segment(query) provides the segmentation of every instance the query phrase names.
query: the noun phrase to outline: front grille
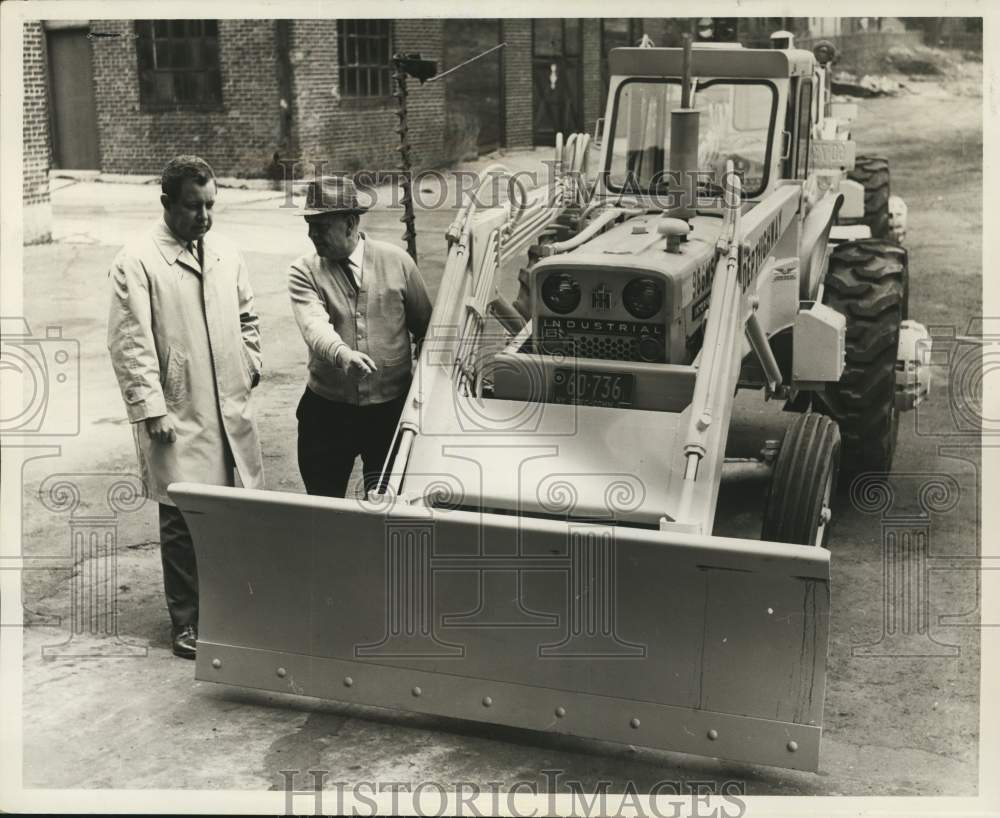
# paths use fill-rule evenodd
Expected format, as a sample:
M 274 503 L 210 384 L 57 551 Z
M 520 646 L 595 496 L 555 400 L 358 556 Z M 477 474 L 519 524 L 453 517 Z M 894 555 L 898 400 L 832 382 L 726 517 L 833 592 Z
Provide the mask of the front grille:
M 598 336 L 579 336 L 574 339 L 575 353 L 577 357 L 630 361 L 639 360 L 638 345 L 638 340 L 632 337 Z
M 666 334 L 663 326 L 642 322 L 561 318 L 544 316 L 539 319 L 537 331 L 539 352 L 543 354 L 561 354 L 574 357 L 607 360 L 660 363 L 666 361 Z
M 581 334 L 561 339 L 549 339 L 540 344 L 539 352 L 550 355 L 557 354 L 582 358 L 642 362 L 665 362 L 665 348 L 661 340 L 656 343 L 654 355 L 651 346 L 653 341 L 647 340 L 644 349 L 646 356 L 640 355 L 640 344 L 638 338 L 627 336 Z

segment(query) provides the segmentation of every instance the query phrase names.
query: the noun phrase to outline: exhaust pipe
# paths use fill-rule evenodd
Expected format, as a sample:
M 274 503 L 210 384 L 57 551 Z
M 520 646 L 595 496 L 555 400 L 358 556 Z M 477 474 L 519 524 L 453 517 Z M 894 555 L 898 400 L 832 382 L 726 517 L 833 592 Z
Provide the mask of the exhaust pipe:
M 670 158 L 670 178 L 678 180 L 681 192 L 680 208 L 672 211 L 672 215 L 687 220 L 695 214 L 697 186 L 699 128 L 699 112 L 691 107 L 692 57 L 692 40 L 690 34 L 684 34 L 683 46 L 681 106 L 671 112 Z

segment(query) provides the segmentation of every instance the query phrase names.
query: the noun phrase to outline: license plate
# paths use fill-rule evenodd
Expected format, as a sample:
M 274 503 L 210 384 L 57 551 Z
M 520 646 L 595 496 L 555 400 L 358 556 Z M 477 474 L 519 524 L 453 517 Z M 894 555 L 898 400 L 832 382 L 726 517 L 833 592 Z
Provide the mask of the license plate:
M 835 170 L 842 168 L 852 169 L 854 165 L 856 145 L 853 141 L 839 140 L 813 140 L 810 144 L 810 164 L 814 169 Z
M 553 378 L 553 400 L 557 403 L 613 407 L 627 407 L 632 405 L 634 388 L 634 375 L 622 373 L 603 373 L 556 369 Z

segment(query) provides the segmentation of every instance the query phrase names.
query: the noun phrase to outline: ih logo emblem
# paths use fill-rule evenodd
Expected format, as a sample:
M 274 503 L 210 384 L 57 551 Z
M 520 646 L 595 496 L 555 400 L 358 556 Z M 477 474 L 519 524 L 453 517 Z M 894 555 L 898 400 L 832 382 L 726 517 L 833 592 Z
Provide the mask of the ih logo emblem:
M 612 291 L 605 283 L 601 283 L 592 291 L 592 310 L 602 312 L 610 311 L 612 307 Z

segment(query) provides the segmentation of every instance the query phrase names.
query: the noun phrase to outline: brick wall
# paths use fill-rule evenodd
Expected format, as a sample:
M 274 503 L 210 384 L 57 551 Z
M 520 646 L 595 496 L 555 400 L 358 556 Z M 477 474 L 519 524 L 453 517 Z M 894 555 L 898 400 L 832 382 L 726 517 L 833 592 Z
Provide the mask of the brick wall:
M 326 172 L 352 172 L 358 170 L 396 170 L 399 166 L 398 102 L 393 96 L 382 99 L 354 99 L 341 97 L 339 91 L 337 20 L 295 20 L 291 26 L 290 51 L 293 75 L 294 113 L 294 139 L 298 158 L 305 160 L 304 172 L 310 175 L 312 162 L 324 161 Z M 417 169 L 440 166 L 444 158 L 445 86 L 443 82 L 422 85 L 411 78 L 408 82 L 408 122 L 412 165 Z M 443 21 L 431 19 L 397 19 L 394 23 L 394 51 L 406 53 L 419 52 L 423 58 L 437 61 L 440 69 L 443 55 Z
M 95 87 L 102 170 L 109 173 L 138 174 L 157 174 L 169 158 L 180 153 L 196 153 L 206 159 L 220 176 L 267 176 L 274 152 L 286 155 L 289 146 L 282 144 L 282 110 L 280 104 L 274 20 L 219 20 L 219 48 L 222 82 L 223 110 L 216 111 L 141 112 L 133 21 L 93 21 L 92 30 L 122 36 L 93 38 L 92 43 Z
M 446 80 L 422 86 L 416 81 L 411 79 L 408 86 L 410 91 L 408 107 L 409 134 L 414 162 L 417 167 L 429 167 L 440 166 L 444 160 L 444 141 Z M 403 53 L 419 53 L 426 59 L 434 59 L 441 71 L 443 64 L 443 43 L 444 25 L 442 20 L 428 19 L 396 20 L 396 50 Z M 394 118 L 393 129 L 398 120 Z M 397 136 L 393 130 L 391 137 Z
M 502 25 L 502 38 L 507 44 L 503 51 L 505 135 L 507 147 L 524 147 L 533 145 L 533 78 L 532 55 L 532 28 L 530 19 L 504 19 Z
M 33 21 L 24 23 L 23 36 L 23 73 L 24 89 L 23 112 L 23 216 L 24 243 L 29 244 L 49 241 L 51 237 L 51 208 L 49 192 L 50 144 L 48 114 L 47 60 L 44 33 L 40 22 Z

